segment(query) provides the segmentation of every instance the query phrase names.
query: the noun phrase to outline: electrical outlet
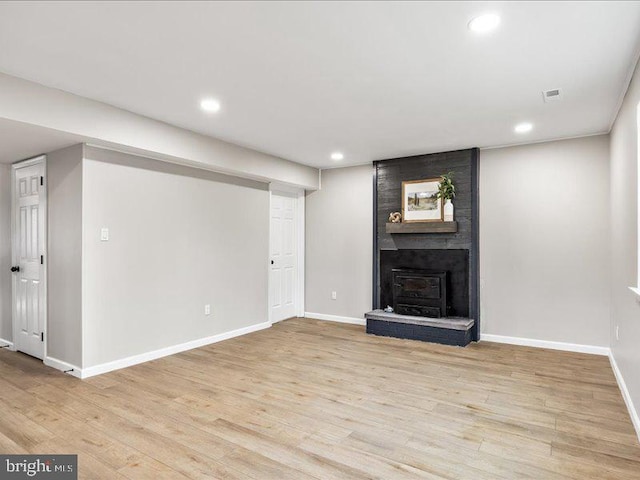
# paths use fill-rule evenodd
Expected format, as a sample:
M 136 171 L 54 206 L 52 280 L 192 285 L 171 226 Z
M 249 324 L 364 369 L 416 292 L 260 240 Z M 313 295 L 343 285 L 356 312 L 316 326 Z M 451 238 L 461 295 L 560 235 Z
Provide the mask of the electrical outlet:
M 204 311 L 205 315 L 211 315 L 211 306 L 210 304 L 206 304 L 204 308 Z
M 109 241 L 109 229 L 105 227 L 101 228 L 101 241 Z
M 619 326 L 616 326 L 615 334 L 616 336 L 616 340 L 619 341 Z
M 336 291 L 332 291 L 331 294 L 331 298 L 332 300 L 336 300 L 337 298 L 337 293 Z

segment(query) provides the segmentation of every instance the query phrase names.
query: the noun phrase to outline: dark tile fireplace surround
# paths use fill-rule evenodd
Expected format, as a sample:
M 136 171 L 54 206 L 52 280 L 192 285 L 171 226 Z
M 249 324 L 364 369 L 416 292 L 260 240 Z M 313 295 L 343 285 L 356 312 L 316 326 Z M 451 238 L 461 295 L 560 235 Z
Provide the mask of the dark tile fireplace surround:
M 478 148 L 458 151 L 423 155 L 374 162 L 374 210 L 373 311 L 366 314 L 367 333 L 463 346 L 478 339 L 479 325 L 478 296 Z M 454 202 L 457 231 L 432 233 L 387 233 L 386 224 L 390 212 L 401 211 L 401 189 L 403 181 L 435 178 L 447 172 L 453 172 L 456 195 Z M 394 307 L 395 313 L 389 314 L 381 310 L 388 305 Z

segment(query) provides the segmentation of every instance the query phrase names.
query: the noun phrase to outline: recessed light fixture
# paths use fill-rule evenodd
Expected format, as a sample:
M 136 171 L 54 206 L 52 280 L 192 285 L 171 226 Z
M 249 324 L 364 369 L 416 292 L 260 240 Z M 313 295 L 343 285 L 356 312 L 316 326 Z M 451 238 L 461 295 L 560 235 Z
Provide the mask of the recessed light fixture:
M 533 128 L 533 124 L 531 123 L 526 122 L 518 124 L 514 127 L 514 131 L 517 133 L 525 133 L 530 132 Z
M 495 29 L 499 25 L 500 21 L 500 17 L 496 14 L 485 14 L 474 18 L 469 22 L 468 27 L 471 30 L 477 33 L 487 33 Z
M 218 100 L 211 98 L 206 98 L 201 101 L 200 104 L 201 109 L 207 112 L 209 112 L 214 113 L 219 111 L 221 107 L 220 103 Z
M 333 152 L 331 155 L 331 159 L 335 161 L 339 161 L 344 159 L 344 154 L 340 152 Z

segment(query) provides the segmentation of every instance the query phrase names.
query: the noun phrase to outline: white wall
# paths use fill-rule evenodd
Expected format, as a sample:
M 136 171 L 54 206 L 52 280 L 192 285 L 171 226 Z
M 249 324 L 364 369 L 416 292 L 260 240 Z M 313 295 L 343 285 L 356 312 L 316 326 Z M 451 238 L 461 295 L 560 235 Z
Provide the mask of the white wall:
M 608 135 L 481 151 L 480 158 L 480 273 L 481 333 L 604 347 L 609 345 L 609 290 L 608 285 L 609 259 L 608 217 L 609 213 Z
M 267 321 L 269 198 L 267 185 L 88 147 L 85 151 L 83 197 L 83 308 L 84 368 L 261 323 Z M 110 241 L 100 242 L 100 229 L 109 227 Z M 212 305 L 213 315 L 204 316 L 204 304 Z
M 306 197 L 306 291 L 305 308 L 306 312 L 361 319 L 372 307 L 372 254 L 373 203 L 372 165 L 326 170 L 322 171 L 322 186 L 320 190 L 308 193 Z M 337 291 L 337 300 L 331 300 L 331 291 Z
M 12 342 L 12 309 L 11 305 L 12 293 L 11 276 L 10 269 L 12 260 L 11 257 L 11 225 L 10 216 L 11 194 L 11 171 L 10 166 L 0 164 L 0 339 Z
M 83 145 L 79 144 L 74 146 L 47 154 L 48 233 L 48 286 L 47 356 L 77 367 L 81 366 L 82 358 L 82 292 L 81 288 L 82 274 L 82 201 Z
M 636 416 L 636 427 L 640 433 L 640 359 L 640 299 L 626 287 L 638 285 L 638 160 L 639 153 L 637 111 L 640 101 L 640 68 L 638 66 L 611 132 L 610 152 L 611 162 L 611 232 L 610 237 L 612 254 L 611 277 L 611 343 L 612 353 L 619 368 L 635 408 Z M 615 330 L 619 326 L 620 339 L 616 341 Z

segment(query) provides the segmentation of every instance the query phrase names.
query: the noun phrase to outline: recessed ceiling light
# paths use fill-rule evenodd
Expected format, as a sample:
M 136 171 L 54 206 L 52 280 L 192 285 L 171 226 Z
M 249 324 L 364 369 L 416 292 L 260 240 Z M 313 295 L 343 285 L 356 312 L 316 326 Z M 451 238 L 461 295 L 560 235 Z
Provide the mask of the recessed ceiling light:
M 495 29 L 499 25 L 500 21 L 500 17 L 495 14 L 485 14 L 474 18 L 469 22 L 468 27 L 471 30 L 478 33 L 486 33 Z
M 525 133 L 530 132 L 533 128 L 533 124 L 526 122 L 525 123 L 521 123 L 515 126 L 514 131 L 517 133 Z
M 204 99 L 200 102 L 200 106 L 204 111 L 209 112 L 214 112 L 214 113 L 219 111 L 221 107 L 220 103 L 218 100 L 211 98 L 205 98 L 207 99 Z
M 337 161 L 343 160 L 344 158 L 344 157 L 343 153 L 339 152 L 333 152 L 331 155 L 331 159 Z

